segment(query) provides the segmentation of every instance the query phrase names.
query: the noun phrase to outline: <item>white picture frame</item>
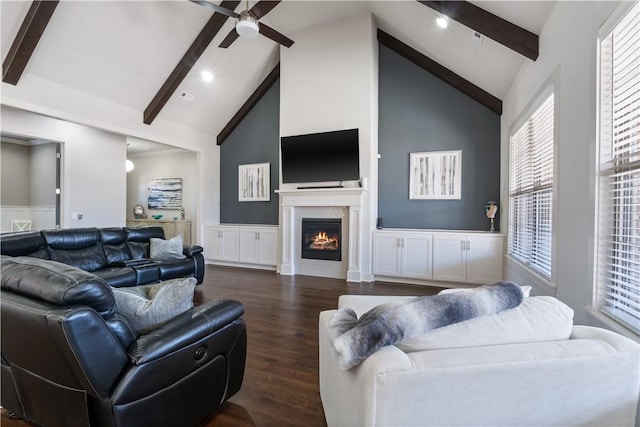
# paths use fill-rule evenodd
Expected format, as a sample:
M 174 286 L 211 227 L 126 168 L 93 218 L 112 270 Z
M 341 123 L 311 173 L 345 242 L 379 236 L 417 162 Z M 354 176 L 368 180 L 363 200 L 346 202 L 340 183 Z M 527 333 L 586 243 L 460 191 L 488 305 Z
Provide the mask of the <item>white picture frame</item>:
M 412 199 L 450 200 L 461 199 L 462 150 L 450 150 L 448 151 L 441 151 L 410 153 L 410 181 L 409 198 Z
M 238 182 L 239 192 L 238 194 L 240 202 L 257 201 L 270 201 L 270 163 L 261 163 L 259 164 L 253 164 L 239 165 L 239 178 Z

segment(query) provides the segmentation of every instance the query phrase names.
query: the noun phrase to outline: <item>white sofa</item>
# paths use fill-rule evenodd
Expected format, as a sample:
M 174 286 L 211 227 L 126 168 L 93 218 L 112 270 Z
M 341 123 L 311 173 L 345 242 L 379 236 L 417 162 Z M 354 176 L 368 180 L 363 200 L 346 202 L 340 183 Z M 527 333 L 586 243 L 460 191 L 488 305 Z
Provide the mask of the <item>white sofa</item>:
M 328 426 L 634 426 L 640 390 L 640 346 L 631 340 L 604 329 L 572 325 L 572 310 L 552 297 L 531 297 L 510 313 L 505 312 L 493 315 L 494 319 L 475 319 L 432 331 L 439 334 L 433 340 L 427 335 L 408 345 L 385 347 L 351 370 L 343 371 L 339 367 L 326 332 L 334 310 L 322 311 L 319 318 L 319 357 L 320 393 Z M 399 298 L 349 295 L 340 297 L 338 307 L 350 306 L 360 315 L 376 305 Z M 515 313 L 527 304 L 542 304 L 543 311 Z M 477 334 L 477 321 L 481 321 L 490 345 L 482 345 L 483 333 Z M 514 340 L 498 343 L 517 328 L 521 328 Z M 518 316 L 532 318 L 519 325 Z M 456 337 L 466 335 L 466 339 L 456 342 Z M 558 339 L 559 334 L 567 334 L 566 339 Z M 420 344 L 432 349 L 420 350 Z

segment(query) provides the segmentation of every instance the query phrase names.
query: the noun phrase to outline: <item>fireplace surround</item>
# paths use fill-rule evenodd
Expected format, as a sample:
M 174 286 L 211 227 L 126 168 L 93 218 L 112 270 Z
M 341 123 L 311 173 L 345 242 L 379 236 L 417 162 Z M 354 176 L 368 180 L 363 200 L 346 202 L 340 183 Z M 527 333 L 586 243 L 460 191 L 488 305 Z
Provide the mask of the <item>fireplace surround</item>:
M 367 279 L 363 276 L 362 267 L 363 252 L 366 248 L 362 244 L 362 213 L 364 188 L 337 188 L 333 189 L 280 189 L 275 191 L 279 195 L 281 210 L 280 217 L 281 261 L 278 267 L 278 273 L 285 275 L 293 275 L 302 270 L 300 263 L 311 260 L 301 259 L 298 247 L 300 243 L 300 218 L 308 217 L 312 218 L 327 217 L 334 218 L 341 216 L 343 238 L 341 244 L 343 250 L 341 256 L 345 272 L 339 276 L 306 273 L 302 274 L 321 275 L 328 277 L 341 277 L 353 282 L 360 282 Z M 320 208 L 318 212 L 335 211 L 344 212 L 344 215 L 313 215 L 316 208 Z M 322 270 L 331 270 L 331 268 L 326 268 Z

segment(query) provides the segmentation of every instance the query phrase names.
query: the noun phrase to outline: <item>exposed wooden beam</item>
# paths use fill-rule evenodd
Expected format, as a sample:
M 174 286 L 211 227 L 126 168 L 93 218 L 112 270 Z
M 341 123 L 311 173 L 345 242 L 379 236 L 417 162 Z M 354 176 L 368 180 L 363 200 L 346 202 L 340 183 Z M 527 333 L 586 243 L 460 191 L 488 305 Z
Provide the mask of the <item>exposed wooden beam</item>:
M 539 54 L 539 36 L 533 33 L 466 1 L 427 1 L 417 0 L 422 4 L 433 9 L 462 24 L 486 36 L 534 61 L 536 60 Z
M 216 12 L 212 16 L 159 90 L 145 110 L 143 118 L 144 123 L 150 125 L 170 98 L 184 78 L 195 64 L 205 50 L 219 31 L 228 18 L 227 16 Z M 219 5 L 227 9 L 234 10 L 241 1 L 233 1 L 224 1 Z
M 280 64 L 278 63 L 246 101 L 217 136 L 217 145 L 221 145 L 241 122 L 244 118 L 280 77 Z
M 3 63 L 3 76 L 2 81 L 13 85 L 17 84 L 29 61 L 59 2 L 60 1 L 33 1 L 11 46 Z
M 377 36 L 379 42 L 403 56 L 415 64 L 467 95 L 496 113 L 502 115 L 502 101 L 494 96 L 441 65 L 382 30 L 378 29 Z

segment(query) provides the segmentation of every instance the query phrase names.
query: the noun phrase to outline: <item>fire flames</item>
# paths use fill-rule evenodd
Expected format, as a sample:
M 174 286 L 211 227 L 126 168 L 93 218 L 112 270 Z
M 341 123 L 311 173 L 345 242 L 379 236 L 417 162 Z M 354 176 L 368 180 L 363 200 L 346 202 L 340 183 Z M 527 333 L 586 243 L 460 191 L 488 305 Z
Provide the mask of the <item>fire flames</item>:
M 310 249 L 325 250 L 337 250 L 338 246 L 338 237 L 329 236 L 326 232 L 321 231 L 313 236 L 312 242 L 309 247 Z

